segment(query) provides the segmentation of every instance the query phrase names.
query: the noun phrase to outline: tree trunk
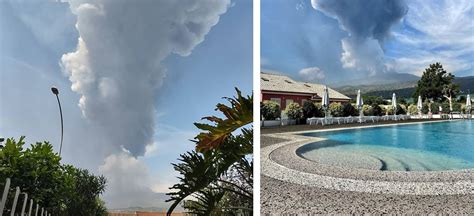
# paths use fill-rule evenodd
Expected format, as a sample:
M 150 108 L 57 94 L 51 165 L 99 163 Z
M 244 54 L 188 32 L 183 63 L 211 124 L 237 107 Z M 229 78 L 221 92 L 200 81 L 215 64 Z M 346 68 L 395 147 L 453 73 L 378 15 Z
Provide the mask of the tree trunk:
M 447 99 L 448 99 L 449 104 L 450 108 L 450 112 L 454 111 L 453 110 L 452 103 L 452 96 L 451 95 L 447 96 L 448 95 L 442 95 Z

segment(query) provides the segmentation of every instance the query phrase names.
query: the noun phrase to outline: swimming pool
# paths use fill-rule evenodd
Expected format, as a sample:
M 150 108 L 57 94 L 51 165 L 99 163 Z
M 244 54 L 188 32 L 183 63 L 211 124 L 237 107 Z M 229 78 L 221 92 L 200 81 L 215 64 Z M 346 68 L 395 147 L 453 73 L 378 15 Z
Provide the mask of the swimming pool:
M 474 121 L 457 121 L 403 125 L 343 130 L 306 133 L 302 135 L 326 138 L 326 140 L 304 146 L 299 150 L 298 154 L 307 159 L 331 165 L 350 166 L 357 168 L 393 171 L 429 171 L 450 170 L 469 169 L 474 168 Z

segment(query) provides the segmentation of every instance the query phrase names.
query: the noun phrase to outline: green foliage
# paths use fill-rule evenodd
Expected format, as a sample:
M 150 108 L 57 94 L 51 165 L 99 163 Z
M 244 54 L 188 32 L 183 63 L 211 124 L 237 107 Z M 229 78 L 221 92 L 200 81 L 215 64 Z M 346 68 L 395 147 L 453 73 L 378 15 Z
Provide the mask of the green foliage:
M 239 91 L 236 87 L 237 97 L 233 98 L 224 97 L 231 105 L 230 107 L 220 103 L 216 105 L 216 110 L 219 110 L 227 119 L 223 119 L 215 116 L 204 117 L 201 119 L 216 123 L 212 125 L 200 123 L 194 123 L 195 126 L 203 131 L 195 137 L 196 141 L 196 147 L 197 151 L 205 151 L 213 148 L 217 148 L 219 144 L 223 143 L 224 140 L 231 135 L 231 133 L 239 128 L 252 122 L 253 118 L 252 106 L 253 102 L 253 96 L 242 97 L 240 90 Z
M 372 104 L 371 106 L 373 110 L 373 115 L 376 116 L 381 116 L 385 114 L 383 110 L 380 105 L 376 104 Z
M 324 117 L 324 111 L 321 104 L 319 103 L 317 103 L 315 104 L 316 108 L 316 112 L 314 117 Z
M 396 113 L 398 115 L 405 115 L 406 113 L 406 106 L 402 104 L 401 106 L 401 104 L 397 104 L 397 108 Z
M 424 98 L 431 98 L 435 101 L 443 101 L 444 99 L 443 95 L 447 94 L 451 94 L 452 97 L 455 97 L 455 95 L 459 90 L 459 85 L 453 83 L 454 75 L 444 70 L 442 65 L 438 62 L 434 64 L 430 64 L 429 68 L 426 68 L 421 78 L 418 82 L 414 93 L 412 98 L 418 98 L 419 94 Z
M 392 106 L 391 105 L 387 105 L 389 106 L 386 106 L 386 114 L 389 115 L 393 115 L 394 114 L 394 110 Z
M 407 100 L 405 98 L 401 97 L 399 98 L 398 99 L 398 103 L 403 105 L 407 105 Z
M 280 107 L 277 102 L 273 101 L 266 100 L 261 103 L 261 114 L 264 120 L 274 120 L 281 117 L 281 113 Z
M 362 97 L 365 104 L 382 104 L 386 103 L 381 96 L 373 96 L 366 95 L 362 96 Z
M 305 101 L 303 104 L 303 109 L 302 107 L 303 114 L 303 118 L 305 119 L 313 117 L 317 115 L 317 112 L 321 112 L 320 111 L 313 102 L 309 101 Z
M 432 113 L 439 113 L 439 106 L 442 104 L 435 102 L 433 103 L 431 103 L 431 109 Z
M 67 207 L 65 211 L 68 215 L 106 215 L 108 214 L 107 210 L 104 205 L 103 201 L 98 198 L 99 194 L 101 194 L 105 191 L 106 181 L 105 177 L 101 176 L 98 177 L 93 175 L 87 170 L 74 168 L 73 166 L 68 165 L 64 167 L 65 173 L 70 180 L 68 195 L 64 201 L 64 202 Z
M 467 100 L 466 96 L 462 95 L 457 99 L 457 102 L 462 103 L 466 103 L 466 99 Z
M 417 106 L 413 104 L 411 105 L 409 105 L 408 108 L 408 112 L 412 115 L 418 115 L 418 111 L 419 113 Z
M 429 112 L 429 105 L 430 107 L 429 103 L 425 102 L 424 101 L 422 108 L 422 113 L 424 114 L 428 114 Z
M 223 139 L 219 139 L 219 143 L 214 143 L 207 148 L 196 148 L 200 151 L 192 151 L 181 154 L 177 164 L 172 164 L 174 168 L 179 174 L 179 182 L 170 188 L 172 192 L 168 193 L 171 197 L 167 202 L 173 202 L 168 210 L 168 214 L 172 213 L 176 206 L 187 197 L 191 196 L 194 198 L 185 202 L 184 206 L 191 214 L 202 215 L 229 215 L 237 209 L 241 211 L 242 215 L 251 215 L 253 202 L 253 163 L 251 156 L 253 149 L 253 130 L 244 127 L 252 122 L 244 121 L 233 124 L 220 125 L 222 130 L 209 130 L 198 127 L 198 128 L 209 131 L 208 136 L 213 137 L 222 134 L 222 131 L 230 132 Z M 252 96 L 242 97 L 240 91 L 237 90 L 237 99 L 228 101 L 233 105 L 227 109 L 217 109 L 227 115 L 223 112 L 234 113 L 246 113 L 242 116 L 252 116 L 253 104 Z M 231 133 L 239 129 L 239 133 L 235 135 Z M 199 146 L 201 140 L 196 140 L 196 145 Z M 203 124 L 194 123 L 196 126 L 202 126 Z M 226 106 L 218 103 L 218 107 Z M 209 120 L 213 121 L 208 118 L 203 118 Z
M 453 111 L 456 112 L 461 112 L 461 103 L 459 103 L 453 102 L 452 106 L 453 104 Z
M 343 106 L 343 116 L 357 116 L 358 114 L 358 112 L 356 108 L 349 103 L 345 103 Z
M 450 112 L 450 108 L 449 103 L 445 102 L 441 104 L 443 114 L 444 113 L 449 113 Z
M 365 104 L 364 104 L 362 108 L 364 116 L 370 116 L 374 115 L 372 106 Z
M 10 178 L 12 183 L 12 187 L 18 186 L 33 199 L 54 215 L 108 215 L 105 209 L 99 201 L 99 195 L 104 192 L 106 181 L 104 177 L 99 177 L 92 175 L 86 170 L 82 170 L 69 165 L 61 165 L 59 156 L 53 152 L 52 145 L 47 142 L 39 142 L 31 145 L 29 149 L 24 149 L 24 137 L 21 137 L 17 142 L 13 138 L 7 139 L 5 146 L 0 151 L 0 180 L 3 184 L 6 178 Z
M 285 112 L 289 119 L 301 119 L 303 116 L 303 110 L 299 104 L 294 102 L 289 104 L 288 104 L 284 112 Z
M 329 107 L 328 109 L 331 115 L 335 117 L 340 117 L 344 115 L 343 108 L 342 104 L 340 103 L 330 103 Z

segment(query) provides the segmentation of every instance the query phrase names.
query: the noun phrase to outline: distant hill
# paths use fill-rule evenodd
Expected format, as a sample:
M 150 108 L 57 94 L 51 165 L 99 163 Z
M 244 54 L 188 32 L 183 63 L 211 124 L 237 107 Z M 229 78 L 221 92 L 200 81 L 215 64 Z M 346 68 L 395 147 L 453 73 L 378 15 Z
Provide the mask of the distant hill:
M 414 81 L 402 82 L 398 83 L 371 85 L 360 85 L 348 86 L 336 87 L 337 90 L 353 99 L 356 95 L 359 88 L 362 94 L 366 95 L 375 96 L 381 96 L 384 98 L 391 98 L 392 94 L 395 93 L 400 97 L 404 97 L 406 98 L 411 97 L 415 89 L 416 84 L 418 80 Z M 474 94 L 474 76 L 469 76 L 467 77 L 456 77 L 454 81 L 455 83 L 460 85 L 460 89 L 463 94 L 467 93 L 469 89 Z
M 363 85 L 367 86 L 376 85 L 397 84 L 404 83 L 416 82 L 421 78 L 417 76 L 412 74 L 404 73 L 377 73 L 379 74 L 361 79 L 350 80 L 343 83 L 337 83 L 332 86 L 339 87 L 347 86 L 348 82 L 352 86 L 356 86 Z
M 143 204 L 144 206 L 135 205 L 129 206 L 125 206 L 117 208 L 109 208 L 108 211 L 110 212 L 121 213 L 119 212 L 126 213 L 132 213 L 137 211 L 144 212 L 166 212 L 171 205 L 173 203 L 165 201 L 170 198 L 169 197 L 169 196 L 164 193 L 157 193 L 153 192 L 148 194 L 144 193 L 143 196 L 148 198 L 148 200 L 153 204 Z M 175 212 L 181 212 L 184 210 L 182 206 L 178 205 L 175 209 Z
M 473 94 L 474 92 L 474 76 L 468 76 L 466 77 L 457 77 L 454 82 L 457 84 L 459 84 L 461 87 L 461 91 L 464 92 L 468 92 L 469 89 Z

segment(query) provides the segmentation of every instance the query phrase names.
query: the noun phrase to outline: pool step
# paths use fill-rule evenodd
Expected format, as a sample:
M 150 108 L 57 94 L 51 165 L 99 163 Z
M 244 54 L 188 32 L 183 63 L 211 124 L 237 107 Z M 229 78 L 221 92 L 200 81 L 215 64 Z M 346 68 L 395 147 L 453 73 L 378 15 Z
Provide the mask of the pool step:
M 424 162 L 420 162 L 418 155 L 400 154 L 393 153 L 391 154 L 380 154 L 376 156 L 379 160 L 383 161 L 386 165 L 385 170 L 413 171 L 423 171 L 442 170 L 444 167 L 434 159 L 426 158 L 425 157 Z

